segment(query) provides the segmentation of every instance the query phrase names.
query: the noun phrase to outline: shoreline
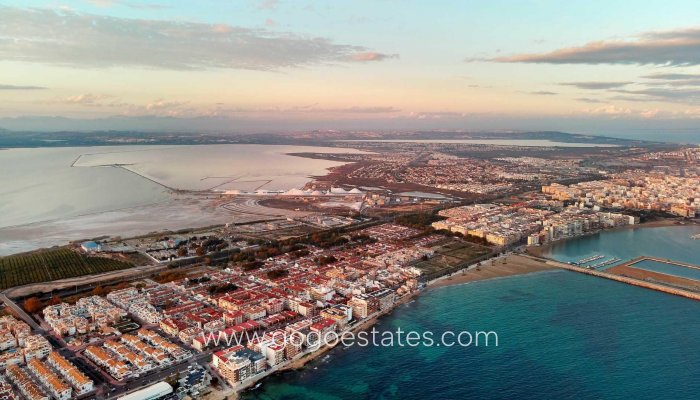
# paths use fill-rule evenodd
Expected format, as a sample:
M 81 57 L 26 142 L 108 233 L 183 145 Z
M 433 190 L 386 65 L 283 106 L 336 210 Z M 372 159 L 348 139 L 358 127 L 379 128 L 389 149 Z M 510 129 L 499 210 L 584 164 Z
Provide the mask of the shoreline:
M 398 300 L 391 309 L 383 313 L 380 313 L 373 316 L 346 330 L 355 333 L 371 328 L 383 317 L 387 316 L 393 313 L 395 309 L 408 302 L 416 298 L 421 292 L 421 290 L 405 295 Z M 321 356 L 337 348 L 337 345 L 333 346 L 326 346 L 297 360 L 295 360 L 288 365 L 287 365 L 276 372 L 294 371 L 301 370 L 308 364 L 316 360 Z
M 572 270 L 573 268 L 562 267 L 562 263 L 547 257 L 536 254 L 511 254 L 492 258 L 481 263 L 481 265 L 473 264 L 452 274 L 437 278 L 426 283 L 424 289 L 405 295 L 388 311 L 371 317 L 348 330 L 354 332 L 368 329 L 375 325 L 379 319 L 393 313 L 398 307 L 411 301 L 425 292 L 439 288 L 465 284 L 472 282 L 492 280 L 548 271 Z M 337 348 L 337 345 L 332 347 L 326 346 L 303 356 L 296 360 L 291 360 L 288 364 L 273 372 L 236 389 L 233 394 L 238 399 L 242 393 L 257 385 L 263 386 L 267 378 L 291 371 L 300 371 L 306 368 L 311 363 L 320 359 L 326 354 Z M 662 219 L 639 224 L 622 226 L 595 232 L 590 234 L 600 233 L 604 231 L 673 226 L 683 226 L 698 223 L 694 221 L 681 225 L 674 219 Z M 608 278 L 639 286 L 639 282 L 630 282 L 624 277 L 610 277 L 585 271 L 575 271 Z M 573 239 L 578 239 L 587 235 L 583 235 L 553 242 L 557 243 Z M 528 248 L 528 252 L 534 249 L 540 251 L 552 245 L 534 248 Z M 657 290 L 657 287 L 649 287 Z
M 560 239 L 543 245 L 537 246 L 527 247 L 527 253 L 539 257 L 546 257 L 543 253 L 550 251 L 555 246 L 566 242 L 572 240 L 580 239 L 584 237 L 596 235 L 605 232 L 611 232 L 628 230 L 632 229 L 680 226 L 696 225 L 698 223 L 694 220 L 687 221 L 683 224 L 680 223 L 684 220 L 665 218 L 632 225 L 626 225 L 609 228 L 586 233 L 582 235 Z
M 494 263 L 483 265 L 477 270 L 476 265 L 472 265 L 449 276 L 441 277 L 429 282 L 424 289 L 407 294 L 400 298 L 391 309 L 368 318 L 347 330 L 355 333 L 371 328 L 382 318 L 390 315 L 399 307 L 410 302 L 425 292 L 441 287 L 451 286 L 476 281 L 490 280 L 559 269 L 543 262 L 539 262 L 522 255 L 511 254 L 506 256 L 494 258 Z M 304 355 L 298 359 L 292 360 L 287 364 L 257 380 L 249 382 L 233 390 L 235 398 L 240 398 L 240 394 L 258 385 L 264 385 L 265 380 L 270 377 L 292 371 L 300 371 L 304 369 L 311 363 L 320 359 L 324 355 L 339 347 L 335 346 L 326 346 Z
M 215 392 L 204 398 L 207 400 L 216 400 L 225 399 L 232 395 L 234 399 L 239 399 L 242 393 L 264 384 L 268 378 L 289 372 L 300 371 L 306 368 L 308 364 L 321 359 L 322 356 L 338 348 L 339 343 L 333 346 L 326 345 L 309 353 L 303 355 L 297 359 L 288 360 L 287 364 L 265 374 L 258 379 L 254 379 L 229 390 L 217 393 Z M 375 325 L 380 318 L 390 315 L 399 307 L 415 299 L 424 290 L 417 290 L 398 299 L 392 308 L 384 312 L 378 313 L 344 331 L 356 333 L 370 328 Z
M 432 289 L 479 281 L 509 277 L 556 269 L 555 267 L 534 260 L 519 254 L 509 254 L 509 255 L 493 258 L 483 262 L 481 266 L 473 265 L 449 275 L 431 281 L 426 285 L 426 289 Z

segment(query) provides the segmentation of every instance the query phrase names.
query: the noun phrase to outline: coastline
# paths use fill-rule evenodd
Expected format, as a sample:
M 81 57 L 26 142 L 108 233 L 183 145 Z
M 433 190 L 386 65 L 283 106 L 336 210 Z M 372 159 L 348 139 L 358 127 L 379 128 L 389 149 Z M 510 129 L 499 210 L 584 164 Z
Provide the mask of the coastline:
M 544 253 L 549 251 L 554 246 L 558 244 L 564 243 L 570 240 L 575 240 L 583 237 L 595 235 L 604 232 L 610 232 L 627 230 L 632 229 L 676 226 L 685 226 L 698 223 L 694 221 L 689 221 L 684 224 L 680 224 L 681 220 L 666 218 L 632 225 L 626 225 L 593 231 L 582 235 L 564 238 L 540 246 L 527 248 L 527 253 L 539 257 L 549 258 L 544 255 Z
M 267 378 L 290 371 L 296 371 L 304 369 L 310 363 L 319 359 L 325 354 L 337 348 L 338 344 L 333 346 L 327 345 L 308 353 L 301 355 L 301 357 L 287 361 L 286 364 L 280 366 L 274 370 L 268 371 L 256 379 L 248 378 L 252 380 L 240 384 L 235 387 L 224 391 L 214 391 L 205 397 L 206 400 L 222 400 L 226 399 L 230 396 L 234 399 L 240 399 L 240 394 L 253 387 L 263 384 Z M 422 291 L 419 290 L 405 295 L 397 300 L 392 308 L 384 312 L 380 312 L 353 326 L 345 330 L 355 333 L 368 329 L 375 325 L 379 319 L 392 313 L 398 307 L 409 302 L 419 295 Z
M 556 243 L 606 231 L 669 226 L 682 226 L 677 219 L 661 219 L 640 224 L 623 226 L 592 232 L 586 235 L 568 238 L 538 248 L 528 248 L 528 252 L 536 257 L 525 254 L 509 254 L 493 258 L 483 262 L 479 265 L 473 264 L 452 274 L 435 279 L 427 283 L 424 289 L 413 292 L 398 299 L 392 308 L 382 313 L 378 313 L 355 325 L 348 327 L 346 331 L 357 332 L 369 329 L 376 324 L 379 319 L 392 313 L 400 306 L 409 302 L 428 290 L 479 281 L 504 278 L 546 271 L 570 269 L 555 260 L 542 256 L 538 253 Z M 221 400 L 232 396 L 236 399 L 240 398 L 241 393 L 255 386 L 264 385 L 267 378 L 291 371 L 303 370 L 311 363 L 320 359 L 325 355 L 338 347 L 327 345 L 292 360 L 249 381 L 240 384 L 224 391 L 215 391 L 205 398 Z M 605 274 L 577 271 L 608 278 L 639 286 L 639 282 L 632 282 L 622 277 L 609 277 Z M 659 290 L 656 285 L 648 284 L 650 288 Z M 685 225 L 693 224 L 697 222 L 690 222 Z
M 375 325 L 379 319 L 392 313 L 393 313 L 396 308 L 411 301 L 421 293 L 419 290 L 405 295 L 398 300 L 391 309 L 383 313 L 377 314 L 346 330 L 355 333 L 368 329 Z M 336 348 L 337 346 L 325 346 L 296 360 L 293 361 L 279 370 L 279 372 L 303 369 L 307 364 L 317 359 L 324 354 Z
M 477 269 L 476 265 L 472 265 L 449 276 L 438 278 L 428 283 L 424 290 L 419 290 L 405 295 L 398 300 L 391 309 L 373 316 L 346 330 L 356 332 L 366 330 L 375 325 L 380 318 L 392 314 L 398 307 L 411 301 L 420 295 L 425 291 L 437 288 L 461 284 L 469 282 L 502 278 L 544 271 L 554 270 L 558 268 L 522 255 L 511 254 L 506 256 L 495 258 L 493 264 L 489 261 Z M 325 346 L 294 360 L 283 366 L 257 379 L 246 383 L 236 388 L 234 392 L 235 398 L 240 398 L 240 394 L 253 386 L 264 383 L 265 379 L 271 376 L 290 371 L 296 371 L 304 369 L 309 364 L 337 347 L 337 346 Z
M 430 289 L 455 285 L 471 282 L 521 275 L 537 272 L 556 269 L 557 268 L 521 255 L 511 254 L 501 257 L 493 258 L 482 263 L 481 267 L 470 266 L 469 268 L 458 271 L 451 275 L 439 278 L 428 283 L 427 288 Z

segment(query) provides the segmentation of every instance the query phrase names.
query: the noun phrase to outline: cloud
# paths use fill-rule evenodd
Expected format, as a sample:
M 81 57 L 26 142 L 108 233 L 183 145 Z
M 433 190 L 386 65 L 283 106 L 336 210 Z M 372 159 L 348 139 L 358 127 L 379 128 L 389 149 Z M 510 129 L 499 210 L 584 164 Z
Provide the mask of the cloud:
M 173 116 L 192 115 L 203 114 L 191 107 L 186 107 L 190 103 L 178 101 L 171 101 L 159 98 L 144 104 L 138 104 L 124 101 L 114 96 L 105 94 L 99 94 L 86 93 L 45 101 L 42 103 L 96 108 L 100 108 L 124 115 L 162 115 Z
M 49 101 L 49 103 L 58 104 L 68 104 L 90 106 L 95 106 L 100 107 L 104 105 L 102 102 L 113 97 L 109 95 L 99 94 L 86 93 L 84 94 L 74 95 Z
M 654 74 L 642 77 L 651 80 L 651 82 L 644 82 L 648 86 L 661 86 L 684 87 L 695 87 L 700 86 L 700 74 L 674 73 L 662 73 L 658 74 Z
M 548 91 L 532 91 L 534 92 L 529 92 L 529 94 L 538 95 L 543 95 L 547 96 L 552 95 L 556 95 L 559 93 Z
M 615 92 L 624 95 L 618 98 L 629 101 L 657 101 L 696 104 L 700 103 L 700 88 L 696 89 L 692 88 L 675 88 L 651 87 L 649 88 L 634 90 L 615 90 Z
M 0 84 L 0 90 L 44 90 L 49 88 L 38 86 L 20 85 Z
M 622 87 L 634 83 L 632 82 L 614 82 L 594 81 L 589 82 L 572 82 L 560 83 L 560 85 L 571 86 L 581 89 L 593 90 L 597 90 L 610 89 Z
M 614 119 L 634 119 L 643 120 L 660 119 L 667 120 L 681 118 L 696 118 L 695 110 L 691 109 L 678 111 L 668 111 L 657 109 L 634 109 L 611 105 L 607 106 L 582 110 L 585 114 Z
M 373 114 L 396 113 L 402 110 L 389 106 L 356 106 L 340 108 L 329 108 L 319 107 L 314 104 L 312 105 L 290 107 L 273 107 L 251 108 L 238 108 L 220 109 L 219 111 L 224 113 L 228 112 L 233 113 L 319 113 L 342 114 Z
M 677 80 L 696 79 L 700 79 L 700 74 L 675 73 L 661 73 L 659 74 L 655 74 L 643 76 L 643 78 L 651 79 L 668 80 Z
M 257 8 L 259 9 L 272 10 L 276 9 L 279 5 L 279 0 L 261 0 L 257 2 Z
M 584 109 L 583 112 L 587 114 L 601 115 L 612 116 L 629 116 L 635 113 L 632 109 L 628 108 L 620 107 L 613 105 L 606 106 L 598 107 L 594 108 Z
M 143 3 L 132 2 L 120 0 L 85 0 L 86 2 L 96 6 L 106 8 L 116 6 L 123 6 L 135 9 L 161 9 L 168 8 L 168 6 L 159 4 Z
M 614 95 L 609 99 L 632 102 L 662 102 L 696 104 L 700 103 L 700 75 L 681 73 L 659 73 L 645 76 L 646 81 L 632 82 L 621 82 L 617 81 L 609 82 L 604 81 L 559 83 L 562 85 L 573 86 L 580 89 L 595 90 L 602 90 Z M 587 102 L 598 102 L 598 99 L 582 98 L 576 100 Z
M 608 103 L 608 101 L 601 99 L 584 97 L 580 97 L 575 99 L 576 101 L 594 104 L 603 103 Z
M 415 119 L 438 119 L 461 118 L 465 117 L 470 114 L 462 112 L 442 111 L 436 112 L 411 112 L 408 117 Z
M 355 61 L 379 61 L 396 56 L 373 52 L 361 46 L 336 44 L 326 38 L 302 36 L 287 32 L 277 33 L 262 29 L 251 29 L 221 24 L 217 25 L 191 22 L 121 18 L 43 9 L 24 9 L 0 6 L 0 61 L 34 62 L 78 68 L 121 67 L 135 67 L 182 70 L 226 69 L 273 70 L 282 68 Z
M 349 113 L 370 114 L 393 113 L 399 112 L 402 110 L 392 107 L 379 106 L 361 107 L 356 106 L 352 107 L 331 109 L 321 109 L 317 111 L 336 113 Z
M 161 98 L 147 104 L 143 108 L 147 111 L 152 112 L 165 110 L 169 110 L 187 105 L 187 102 L 167 101 Z
M 644 33 L 630 40 L 615 40 L 591 42 L 582 46 L 559 49 L 546 53 L 523 54 L 489 59 L 488 61 L 511 63 L 583 64 L 628 64 L 674 66 L 700 65 L 700 27 L 669 31 Z
M 363 62 L 372 61 L 382 61 L 388 59 L 392 59 L 399 58 L 398 54 L 386 54 L 374 52 L 361 52 L 350 55 L 350 59 L 353 61 Z

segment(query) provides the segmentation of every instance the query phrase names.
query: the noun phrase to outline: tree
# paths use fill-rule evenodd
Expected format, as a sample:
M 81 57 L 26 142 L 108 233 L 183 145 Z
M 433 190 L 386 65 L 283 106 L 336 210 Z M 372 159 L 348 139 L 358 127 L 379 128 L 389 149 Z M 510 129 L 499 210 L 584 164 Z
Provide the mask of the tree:
M 25 310 L 26 311 L 31 314 L 37 313 L 39 311 L 43 308 L 43 304 L 41 300 L 37 297 L 31 297 L 29 298 L 28 298 L 24 301 L 23 306 Z
M 47 304 L 48 305 L 56 305 L 61 303 L 62 301 L 62 300 L 59 296 L 55 295 L 54 294 Z
M 325 265 L 336 262 L 338 260 L 333 255 L 325 256 L 326 255 L 322 256 L 318 259 L 319 265 Z
M 101 296 L 105 295 L 105 289 L 101 286 L 97 285 L 92 291 L 92 294 L 96 296 Z
M 290 273 L 286 270 L 281 269 L 277 269 L 275 270 L 271 270 L 266 273 L 267 277 L 272 280 L 278 279 L 286 276 Z

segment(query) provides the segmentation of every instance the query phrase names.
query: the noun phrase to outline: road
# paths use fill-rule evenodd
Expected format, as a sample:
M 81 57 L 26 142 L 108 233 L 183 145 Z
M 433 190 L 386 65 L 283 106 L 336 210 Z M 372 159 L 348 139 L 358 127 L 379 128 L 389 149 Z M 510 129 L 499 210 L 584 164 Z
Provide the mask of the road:
M 34 319 L 25 312 L 22 308 L 9 298 L 3 293 L 0 293 L 0 300 L 14 312 L 18 316 L 23 320 L 34 330 L 39 332 L 43 334 L 44 330 L 38 325 Z
M 170 376 L 186 370 L 189 365 L 196 363 L 203 363 L 206 365 L 212 358 L 210 351 L 196 355 L 179 363 L 151 373 L 127 382 L 123 385 L 117 387 L 107 384 L 107 389 L 102 392 L 108 394 L 104 397 L 98 395 L 94 398 L 114 398 L 164 380 Z M 31 327 L 34 332 L 40 334 L 45 337 L 52 339 L 42 327 L 18 305 L 3 293 L 0 293 L 0 300 Z M 68 359 L 72 359 L 74 363 L 81 358 L 75 356 L 74 352 L 64 347 L 59 343 L 51 343 L 59 353 Z M 104 380 L 99 378 L 96 383 Z M 94 373 L 90 378 L 95 379 Z M 84 368 L 86 366 L 79 363 Z
M 166 380 L 169 376 L 177 374 L 185 370 L 191 365 L 198 363 L 208 363 L 211 358 L 211 354 L 207 352 L 197 355 L 181 362 L 168 367 L 132 380 L 128 380 L 125 384 L 119 387 L 116 387 L 114 391 L 109 392 L 105 398 L 112 398 L 124 395 L 132 391 L 138 390 L 156 383 Z

